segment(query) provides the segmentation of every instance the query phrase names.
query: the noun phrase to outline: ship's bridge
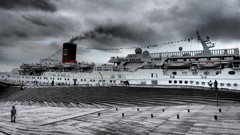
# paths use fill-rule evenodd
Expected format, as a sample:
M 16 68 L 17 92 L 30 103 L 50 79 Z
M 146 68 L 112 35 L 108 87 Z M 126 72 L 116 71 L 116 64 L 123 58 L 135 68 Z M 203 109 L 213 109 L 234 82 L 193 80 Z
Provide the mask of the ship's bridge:
M 126 57 L 125 58 L 123 57 L 110 57 L 112 58 L 108 61 L 111 63 L 119 63 L 124 62 L 133 63 L 137 63 L 141 62 L 140 63 L 145 61 L 149 59 L 150 57 L 149 52 L 147 51 L 143 51 L 143 53 L 141 48 L 138 48 L 135 50 L 136 54 L 130 54 Z

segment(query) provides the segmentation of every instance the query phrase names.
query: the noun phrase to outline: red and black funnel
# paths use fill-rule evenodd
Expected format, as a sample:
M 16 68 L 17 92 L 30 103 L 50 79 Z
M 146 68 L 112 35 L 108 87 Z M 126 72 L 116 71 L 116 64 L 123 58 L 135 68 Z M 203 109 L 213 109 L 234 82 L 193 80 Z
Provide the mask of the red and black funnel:
M 77 44 L 73 43 L 64 43 L 63 45 L 62 60 L 63 63 L 77 63 L 76 58 L 76 54 Z

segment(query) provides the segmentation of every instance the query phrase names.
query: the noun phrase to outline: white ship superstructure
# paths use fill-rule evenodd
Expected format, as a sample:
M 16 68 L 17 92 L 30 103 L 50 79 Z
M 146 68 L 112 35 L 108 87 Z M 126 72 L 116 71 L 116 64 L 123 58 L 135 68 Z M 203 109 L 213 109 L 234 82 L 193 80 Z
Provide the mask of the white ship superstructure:
M 208 45 L 209 39 L 203 40 L 197 32 L 197 37 L 203 46 L 203 50 L 184 51 L 180 48 L 178 52 L 170 52 L 150 53 L 139 48 L 135 49 L 135 54 L 130 54 L 125 57 L 112 57 L 109 61 L 110 64 L 96 65 L 93 63 L 78 63 L 76 60 L 76 44 L 72 43 L 64 43 L 62 54 L 62 62 L 60 61 L 48 59 L 42 59 L 40 64 L 22 64 L 17 74 L 5 74 L 0 77 L 1 81 L 7 81 L 20 83 L 26 85 L 51 85 L 54 81 L 54 85 L 67 85 L 71 84 L 78 85 L 110 85 L 108 86 L 120 85 L 127 82 L 131 85 L 156 86 L 167 86 L 171 85 L 184 86 L 209 87 L 209 81 L 213 82 L 217 80 L 219 88 L 223 88 L 236 90 L 240 90 L 240 63 L 239 48 L 222 49 L 209 49 L 215 46 Z

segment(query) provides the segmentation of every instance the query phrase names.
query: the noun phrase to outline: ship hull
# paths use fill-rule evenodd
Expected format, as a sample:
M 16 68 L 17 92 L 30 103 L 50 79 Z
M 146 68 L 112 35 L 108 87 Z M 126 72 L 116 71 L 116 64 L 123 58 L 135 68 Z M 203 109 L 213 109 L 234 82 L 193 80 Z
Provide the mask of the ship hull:
M 175 86 L 173 85 L 179 86 L 208 87 L 212 87 L 207 83 L 211 80 L 213 83 L 216 79 L 218 83 L 218 88 L 236 90 L 240 90 L 240 77 L 239 79 L 240 74 L 239 70 L 234 70 L 230 68 L 226 68 L 221 70 L 219 75 L 219 70 L 217 75 L 215 74 L 216 70 L 214 69 L 205 69 L 197 73 L 190 74 L 193 72 L 189 72 L 189 69 L 178 70 L 172 69 L 167 70 L 161 69 L 140 69 L 134 72 L 128 72 L 106 71 L 100 71 L 102 72 L 94 71 L 92 73 L 72 72 L 45 72 L 40 76 L 35 76 L 13 75 L 6 75 L 1 77 L 1 80 L 24 84 L 25 85 L 44 85 L 51 86 L 53 81 L 55 85 L 83 85 L 100 86 L 104 85 L 105 86 L 111 86 L 124 85 L 124 81 L 128 81 L 130 85 L 153 86 Z M 236 73 L 233 75 L 229 75 L 230 71 Z M 171 74 L 175 71 L 174 75 Z

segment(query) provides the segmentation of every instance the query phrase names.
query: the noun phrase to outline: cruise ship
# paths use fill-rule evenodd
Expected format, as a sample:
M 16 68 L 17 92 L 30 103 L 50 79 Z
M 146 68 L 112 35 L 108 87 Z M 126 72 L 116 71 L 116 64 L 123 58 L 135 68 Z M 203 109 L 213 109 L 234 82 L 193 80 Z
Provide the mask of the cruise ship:
M 240 90 L 240 63 L 239 48 L 220 49 L 211 49 L 215 46 L 210 43 L 210 38 L 203 39 L 197 31 L 197 40 L 199 40 L 203 48 L 202 50 L 182 51 L 181 46 L 177 52 L 167 52 L 151 53 L 145 49 L 144 51 L 140 48 L 136 48 L 134 54 L 129 54 L 125 57 L 111 57 L 108 63 L 110 64 L 97 65 L 93 63 L 81 63 L 77 62 L 76 57 L 77 44 L 73 42 L 63 43 L 62 56 L 62 61 L 49 58 L 41 59 L 39 64 L 22 64 L 16 72 L 0 75 L 0 81 L 5 82 L 17 83 L 23 85 L 49 86 L 54 85 L 58 86 L 73 85 L 82 86 L 80 85 L 93 86 L 107 86 L 130 85 L 154 87 L 160 86 L 163 87 L 173 86 L 173 85 L 181 87 L 212 87 L 210 82 L 214 83 L 215 79 L 218 83 L 218 88 L 234 90 Z

